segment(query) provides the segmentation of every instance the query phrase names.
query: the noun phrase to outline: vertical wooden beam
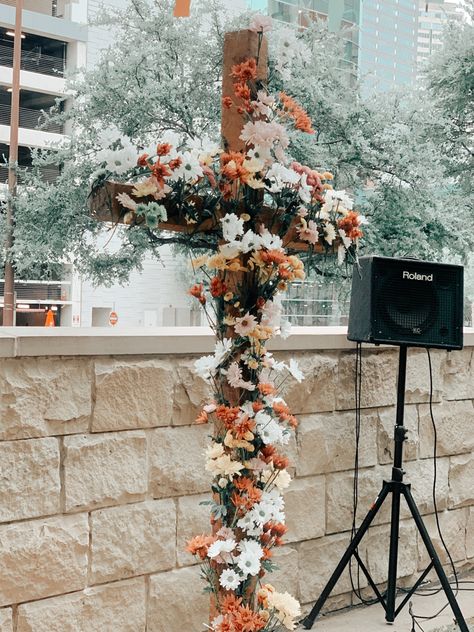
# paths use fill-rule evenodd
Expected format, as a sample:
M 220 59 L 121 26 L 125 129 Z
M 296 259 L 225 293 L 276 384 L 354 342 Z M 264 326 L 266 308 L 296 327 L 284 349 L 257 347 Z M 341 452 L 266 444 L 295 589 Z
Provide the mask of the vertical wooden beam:
M 13 200 L 16 194 L 17 180 L 15 168 L 18 158 L 18 139 L 19 117 L 21 47 L 21 35 L 23 0 L 16 0 L 16 9 L 12 84 L 11 103 L 10 138 L 8 182 L 9 197 L 7 206 L 5 248 L 7 258 L 4 271 L 4 293 L 3 326 L 14 326 L 15 317 L 14 266 L 8 255 L 13 244 L 13 229 L 14 225 L 13 208 Z
M 222 92 L 223 97 L 230 95 L 238 106 L 238 100 L 234 95 L 234 81 L 231 75 L 233 66 L 242 62 L 249 58 L 258 58 L 257 75 L 257 80 L 266 83 L 268 79 L 268 46 L 266 38 L 259 35 L 249 30 L 225 33 L 224 48 Z M 239 138 L 245 120 L 235 107 L 228 109 L 223 108 L 221 124 L 221 131 L 224 149 L 232 151 L 242 151 L 246 146 Z

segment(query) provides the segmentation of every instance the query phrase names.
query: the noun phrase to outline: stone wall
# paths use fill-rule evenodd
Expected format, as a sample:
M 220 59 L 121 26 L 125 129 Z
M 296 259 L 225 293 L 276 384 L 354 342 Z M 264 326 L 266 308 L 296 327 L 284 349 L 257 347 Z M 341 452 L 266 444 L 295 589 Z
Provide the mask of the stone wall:
M 0 632 L 194 632 L 201 630 L 207 614 L 207 597 L 200 594 L 199 569 L 184 548 L 187 538 L 207 530 L 208 508 L 198 503 L 206 498 L 209 485 L 202 457 L 210 428 L 192 425 L 197 408 L 207 389 L 191 372 L 193 355 L 129 354 L 124 356 L 24 356 L 14 353 L 0 359 Z M 354 445 L 354 351 L 346 348 L 294 352 L 308 378 L 301 385 L 289 384 L 287 399 L 300 419 L 296 439 L 290 448 L 296 478 L 286 495 L 288 533 L 287 544 L 274 555 L 280 569 L 270 581 L 299 597 L 307 605 L 314 601 L 350 539 Z M 438 476 L 437 499 L 443 531 L 458 569 L 474 564 L 474 348 L 468 347 L 459 353 L 432 352 L 434 375 L 434 412 L 438 429 Z M 396 349 L 366 349 L 363 361 L 363 397 L 359 517 L 365 514 L 390 470 L 396 387 Z M 408 368 L 406 468 L 414 494 L 442 556 L 433 515 L 433 433 L 429 411 L 427 353 L 420 350 L 410 352 Z M 385 508 L 359 550 L 378 583 L 386 578 L 389 511 Z M 400 538 L 400 578 L 406 586 L 426 564 L 426 554 L 404 507 Z M 337 585 L 328 607 L 335 608 L 352 602 L 348 572 Z M 362 592 L 369 595 L 362 575 Z

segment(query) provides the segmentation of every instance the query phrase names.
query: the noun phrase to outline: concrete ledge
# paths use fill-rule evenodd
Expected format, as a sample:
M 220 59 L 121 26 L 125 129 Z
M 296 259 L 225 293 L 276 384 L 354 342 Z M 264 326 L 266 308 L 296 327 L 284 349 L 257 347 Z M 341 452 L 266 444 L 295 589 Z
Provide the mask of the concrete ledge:
M 205 327 L 109 328 L 56 328 L 30 327 L 0 328 L 0 357 L 57 356 L 74 356 L 188 354 L 198 354 L 211 353 L 214 348 L 214 337 L 212 331 Z M 337 350 L 354 348 L 355 344 L 346 339 L 347 327 L 294 327 L 292 335 L 287 340 L 277 339 L 268 346 L 272 350 Z M 464 343 L 466 347 L 474 347 L 474 328 L 465 328 Z

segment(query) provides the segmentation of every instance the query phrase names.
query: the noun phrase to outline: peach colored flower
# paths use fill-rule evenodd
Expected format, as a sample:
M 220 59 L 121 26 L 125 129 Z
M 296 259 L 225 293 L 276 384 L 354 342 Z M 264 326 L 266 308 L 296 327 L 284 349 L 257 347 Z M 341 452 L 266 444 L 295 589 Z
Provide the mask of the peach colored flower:
M 236 318 L 234 327 L 235 333 L 241 336 L 248 336 L 255 328 L 257 324 L 256 318 L 248 312 L 242 317 Z

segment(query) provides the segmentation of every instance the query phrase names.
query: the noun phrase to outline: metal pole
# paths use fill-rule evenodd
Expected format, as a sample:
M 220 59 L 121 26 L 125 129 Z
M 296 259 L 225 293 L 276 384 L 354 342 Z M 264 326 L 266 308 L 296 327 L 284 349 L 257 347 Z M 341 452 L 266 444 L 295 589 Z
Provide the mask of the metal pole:
M 5 249 L 6 259 L 4 273 L 4 293 L 3 326 L 15 326 L 15 300 L 14 277 L 14 267 L 11 258 L 11 249 L 13 245 L 13 233 L 14 223 L 13 202 L 17 188 L 16 165 L 18 158 L 18 139 L 19 117 L 20 83 L 21 45 L 21 33 L 23 0 L 16 0 L 15 34 L 14 41 L 13 72 L 11 102 L 10 140 L 9 155 L 8 188 L 9 193 L 8 197 L 6 217 L 6 226 Z

